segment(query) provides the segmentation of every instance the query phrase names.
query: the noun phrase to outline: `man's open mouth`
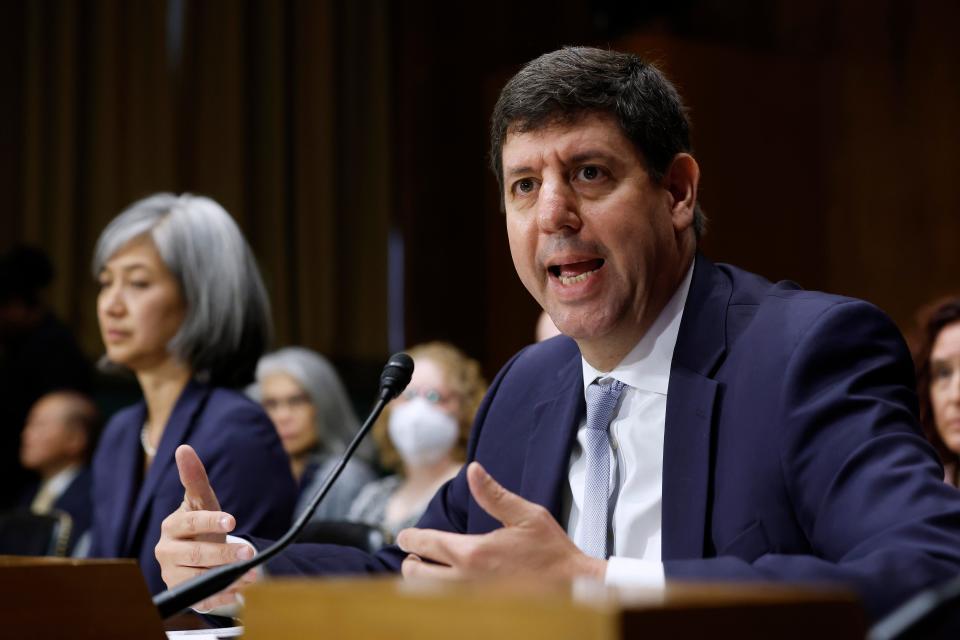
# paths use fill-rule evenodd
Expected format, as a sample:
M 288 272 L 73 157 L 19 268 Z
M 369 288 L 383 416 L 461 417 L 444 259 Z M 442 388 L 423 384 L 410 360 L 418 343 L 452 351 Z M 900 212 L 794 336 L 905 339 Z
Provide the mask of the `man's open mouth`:
M 558 279 L 561 284 L 565 286 L 583 282 L 604 265 L 604 260 L 598 258 L 584 261 L 559 265 L 555 265 L 548 267 L 548 272 L 554 277 Z

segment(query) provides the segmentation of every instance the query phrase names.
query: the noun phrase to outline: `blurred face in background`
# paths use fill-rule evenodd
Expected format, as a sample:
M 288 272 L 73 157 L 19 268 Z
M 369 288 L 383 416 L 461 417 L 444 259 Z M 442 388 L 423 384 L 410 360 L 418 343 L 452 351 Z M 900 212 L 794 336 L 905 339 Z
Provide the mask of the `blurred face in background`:
M 960 453 L 960 322 L 954 322 L 941 330 L 931 350 L 930 365 L 931 378 L 930 395 L 935 423 L 940 436 L 948 448 L 955 453 Z
M 185 317 L 185 305 L 176 279 L 163 262 L 152 241 L 145 236 L 133 240 L 115 253 L 106 263 L 98 278 L 100 287 L 97 309 L 101 334 L 109 360 L 138 372 L 161 365 L 171 357 L 167 349 L 168 344 L 178 331 Z
M 449 386 L 445 381 L 443 369 L 431 359 L 422 357 L 417 359 L 410 383 L 405 390 L 393 403 L 393 410 L 416 398 L 421 398 L 453 418 L 458 419 L 460 408 L 460 398 Z
M 20 461 L 25 468 L 36 471 L 45 477 L 56 472 L 69 465 L 81 462 L 86 446 L 86 436 L 83 429 L 69 422 L 70 399 L 64 395 L 55 393 L 45 396 L 35 403 L 28 416 L 21 438 Z
M 316 410 L 308 394 L 293 377 L 282 373 L 275 373 L 265 377 L 260 383 L 261 401 L 264 408 L 273 422 L 282 441 L 284 448 L 291 457 L 296 457 L 314 450 L 318 444 L 316 428 Z
M 401 396 L 397 398 L 391 406 L 388 425 L 389 436 L 408 471 L 413 468 L 427 468 L 448 463 L 453 449 L 459 437 L 459 417 L 461 410 L 461 399 L 446 382 L 443 369 L 431 359 L 422 357 L 417 359 L 411 382 Z

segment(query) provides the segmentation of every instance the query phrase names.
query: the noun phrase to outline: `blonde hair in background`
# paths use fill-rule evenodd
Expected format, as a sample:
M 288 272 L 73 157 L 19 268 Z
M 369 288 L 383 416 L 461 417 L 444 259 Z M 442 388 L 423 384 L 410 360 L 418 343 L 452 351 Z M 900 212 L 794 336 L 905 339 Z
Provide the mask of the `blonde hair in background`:
M 473 420 L 487 389 L 487 384 L 483 376 L 479 362 L 471 358 L 449 343 L 434 341 L 412 347 L 406 351 L 414 359 L 415 365 L 422 359 L 430 360 L 439 366 L 450 389 L 459 399 L 458 423 L 460 428 L 458 440 L 453 452 L 454 459 L 463 462 L 466 457 L 467 443 Z M 374 425 L 373 435 L 379 449 L 381 465 L 386 469 L 400 472 L 402 468 L 401 459 L 389 436 L 387 427 L 392 406 L 388 405 Z

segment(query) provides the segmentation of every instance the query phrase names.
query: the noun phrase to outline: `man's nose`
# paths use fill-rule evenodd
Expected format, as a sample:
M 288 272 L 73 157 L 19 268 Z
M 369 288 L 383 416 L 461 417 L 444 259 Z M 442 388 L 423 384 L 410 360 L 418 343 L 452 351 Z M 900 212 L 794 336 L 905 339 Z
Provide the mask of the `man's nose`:
M 571 187 L 563 181 L 553 180 L 544 182 L 538 200 L 538 222 L 541 229 L 548 233 L 566 233 L 578 231 L 582 225 L 576 195 Z

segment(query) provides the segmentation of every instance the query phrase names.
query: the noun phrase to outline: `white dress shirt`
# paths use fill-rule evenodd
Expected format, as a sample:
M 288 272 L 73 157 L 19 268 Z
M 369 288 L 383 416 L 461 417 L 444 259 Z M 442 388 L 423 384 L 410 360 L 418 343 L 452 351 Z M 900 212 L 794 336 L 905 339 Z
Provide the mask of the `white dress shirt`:
M 611 490 L 612 513 L 609 532 L 612 537 L 612 554 L 608 561 L 605 583 L 613 585 L 633 585 L 662 587 L 665 583 L 661 554 L 662 519 L 661 514 L 664 434 L 667 396 L 671 364 L 693 271 L 692 265 L 682 283 L 641 340 L 613 370 L 602 373 L 582 359 L 584 390 L 596 379 L 614 378 L 624 383 L 619 409 L 610 424 Z M 584 416 L 577 433 L 577 442 L 571 456 L 564 506 L 567 510 L 567 532 L 577 544 L 585 488 L 586 460 L 583 451 L 587 421 Z

